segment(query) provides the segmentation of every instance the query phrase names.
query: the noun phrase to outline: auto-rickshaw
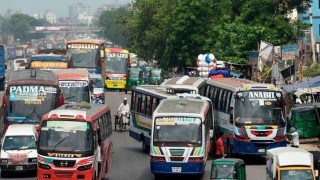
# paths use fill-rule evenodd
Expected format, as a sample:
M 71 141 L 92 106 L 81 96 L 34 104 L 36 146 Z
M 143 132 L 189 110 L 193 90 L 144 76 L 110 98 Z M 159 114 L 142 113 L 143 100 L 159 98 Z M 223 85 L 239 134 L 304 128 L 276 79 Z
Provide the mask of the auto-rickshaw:
M 154 68 L 156 69 L 151 69 L 149 70 L 148 83 L 150 85 L 160 85 L 164 80 L 164 71 L 162 69 Z
M 128 68 L 127 70 L 126 87 L 125 93 L 127 93 L 127 91 L 131 91 L 132 87 L 133 86 L 137 86 L 142 84 L 143 82 L 143 73 L 142 69 L 136 67 L 134 68 Z
M 239 180 L 246 180 L 246 175 L 245 164 L 243 160 L 242 159 L 232 158 L 221 158 L 214 160 L 211 165 L 211 171 L 210 180 L 225 180 L 229 179 L 234 180 L 234 179 Z

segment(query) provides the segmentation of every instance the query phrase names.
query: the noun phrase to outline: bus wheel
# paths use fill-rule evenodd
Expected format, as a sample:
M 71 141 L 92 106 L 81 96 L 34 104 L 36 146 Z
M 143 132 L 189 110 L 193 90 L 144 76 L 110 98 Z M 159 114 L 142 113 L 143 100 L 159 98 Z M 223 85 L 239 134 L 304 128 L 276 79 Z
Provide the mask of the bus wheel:
M 143 139 L 142 144 L 142 149 L 144 153 L 149 153 L 150 152 L 150 148 L 144 141 Z

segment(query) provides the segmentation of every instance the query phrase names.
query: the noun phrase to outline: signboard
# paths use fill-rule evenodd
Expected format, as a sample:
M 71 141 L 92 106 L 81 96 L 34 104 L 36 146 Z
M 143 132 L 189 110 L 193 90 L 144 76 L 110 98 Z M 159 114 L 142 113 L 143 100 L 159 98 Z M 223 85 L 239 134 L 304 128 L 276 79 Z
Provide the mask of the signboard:
M 281 48 L 282 55 L 280 56 L 282 56 L 282 60 L 291 60 L 295 59 L 296 54 L 297 56 L 298 50 L 299 48 L 297 44 L 292 44 L 288 45 L 283 45 Z
M 35 29 L 35 31 L 56 31 L 67 30 L 71 30 L 71 27 L 69 26 L 36 26 Z
M 107 53 L 107 57 L 110 58 L 116 57 L 121 58 L 129 58 L 129 54 L 119 53 Z
M 46 68 L 59 69 L 63 69 L 68 68 L 68 63 L 66 62 L 50 62 L 38 61 L 35 61 L 31 62 L 31 67 L 29 68 Z
M 189 125 L 191 123 L 200 124 L 201 122 L 200 118 L 192 117 L 160 117 L 156 118 L 156 125 L 182 125 L 180 124 L 185 125 Z
M 99 46 L 94 44 L 69 44 L 68 47 L 70 49 L 98 49 Z
M 59 81 L 59 86 L 62 87 L 84 87 L 88 86 L 88 82 L 86 81 Z
M 24 85 L 20 86 L 10 86 L 9 91 L 9 100 L 12 101 L 25 101 L 25 104 L 41 104 L 41 102 L 47 98 L 47 94 L 53 94 L 57 93 L 57 88 L 50 86 L 33 85 L 27 86 L 29 85 L 23 86 Z
M 294 65 L 293 65 L 289 66 L 289 67 L 285 69 L 280 72 L 284 79 L 292 76 L 292 74 L 293 76 L 295 72 L 295 68 Z

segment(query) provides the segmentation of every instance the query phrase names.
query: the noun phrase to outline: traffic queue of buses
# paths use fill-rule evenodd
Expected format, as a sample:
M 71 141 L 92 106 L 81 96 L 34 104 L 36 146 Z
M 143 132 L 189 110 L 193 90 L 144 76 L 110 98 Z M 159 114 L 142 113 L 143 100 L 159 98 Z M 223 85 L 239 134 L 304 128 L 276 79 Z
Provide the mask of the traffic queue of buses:
M 145 85 L 133 87 L 131 99 L 131 110 L 129 134 L 133 138 L 141 142 L 143 150 L 150 153 L 150 168 L 156 179 L 165 174 L 179 174 L 196 175 L 201 179 L 210 153 L 214 153 L 218 132 L 224 132 L 224 140 L 226 152 L 229 156 L 234 154 L 251 155 L 267 155 L 267 179 L 286 179 L 294 177 L 301 179 L 315 179 L 315 173 L 312 154 L 301 149 L 287 148 L 285 140 L 286 134 L 286 123 L 283 118 L 284 114 L 283 92 L 270 84 L 259 84 L 248 80 L 229 78 L 206 80 L 201 78 L 184 76 L 171 78 L 160 85 Z M 111 136 L 112 132 L 112 117 L 109 106 L 103 104 L 75 103 L 63 104 L 66 102 L 62 92 L 63 86 L 59 85 L 59 74 L 46 70 L 22 70 L 16 72 L 11 76 L 3 98 L 4 120 L 4 133 L 1 150 L 1 176 L 5 177 L 14 171 L 37 171 L 37 179 L 101 179 L 110 171 L 112 146 Z M 245 179 L 245 172 L 244 163 L 241 159 L 227 158 L 213 161 L 211 175 L 211 179 Z M 296 157 L 302 157 L 297 162 Z

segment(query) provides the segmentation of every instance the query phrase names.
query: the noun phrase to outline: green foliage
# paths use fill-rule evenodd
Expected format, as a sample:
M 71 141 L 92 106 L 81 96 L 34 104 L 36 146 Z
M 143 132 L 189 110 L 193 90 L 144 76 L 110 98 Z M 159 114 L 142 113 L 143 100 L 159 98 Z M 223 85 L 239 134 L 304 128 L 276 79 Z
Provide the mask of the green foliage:
M 259 42 L 263 40 L 275 45 L 279 45 L 296 42 L 299 28 L 300 30 L 304 26 L 300 21 L 292 22 L 287 18 L 287 14 L 296 8 L 301 12 L 305 10 L 302 4 L 302 0 L 198 0 L 136 0 L 131 8 L 127 9 L 123 15 L 119 18 L 124 30 L 124 35 L 128 38 L 131 51 L 133 51 L 140 57 L 147 59 L 156 58 L 161 67 L 167 67 L 178 66 L 183 67 L 195 65 L 195 60 L 199 54 L 209 53 L 213 53 L 218 59 L 225 60 L 235 63 L 247 63 L 247 51 L 257 50 Z M 101 27 L 108 28 L 105 24 L 101 23 Z M 105 21 L 101 16 L 100 21 Z
M 49 25 L 51 24 L 47 21 L 43 19 L 38 20 L 32 17 L 25 14 L 15 14 L 10 17 L 6 18 L 3 18 L 5 17 L 0 18 L 0 21 L 3 34 L 5 40 L 7 40 L 7 38 L 10 34 L 14 34 L 15 39 L 20 39 L 20 42 L 24 43 L 29 41 L 32 39 L 36 39 L 44 37 L 44 35 L 39 33 L 31 34 L 29 31 L 35 26 Z
M 306 68 L 303 72 L 303 76 L 306 77 L 311 77 L 320 76 L 320 65 L 318 64 L 316 65 L 314 65 Z
M 128 40 L 127 42 L 127 38 L 123 35 L 124 28 L 122 23 L 120 23 L 120 17 L 124 14 L 125 10 L 126 9 L 121 8 L 120 9 L 116 9 L 108 11 L 106 11 L 100 16 L 99 21 L 99 27 L 103 28 L 102 29 L 103 34 L 106 38 L 110 40 L 115 44 L 122 46 L 127 46 Z

